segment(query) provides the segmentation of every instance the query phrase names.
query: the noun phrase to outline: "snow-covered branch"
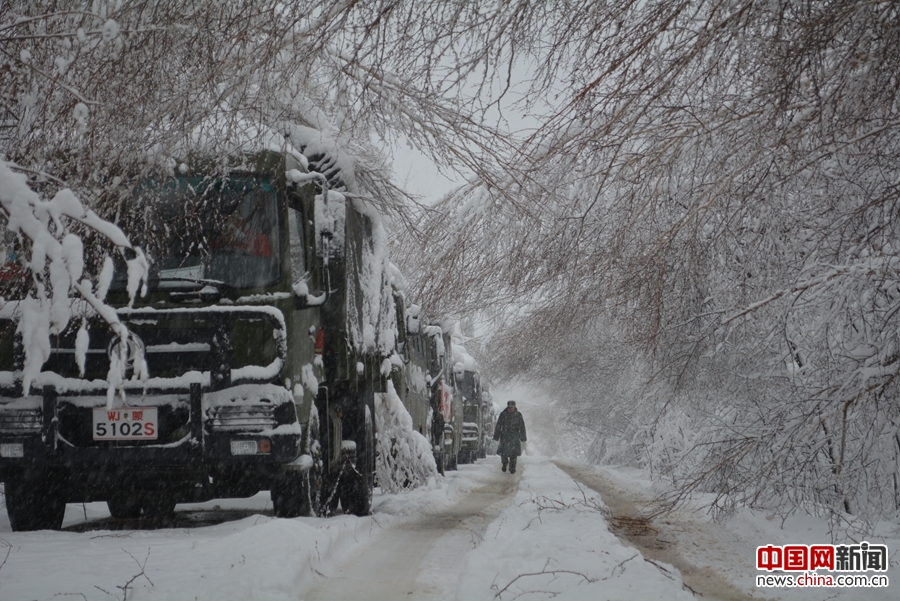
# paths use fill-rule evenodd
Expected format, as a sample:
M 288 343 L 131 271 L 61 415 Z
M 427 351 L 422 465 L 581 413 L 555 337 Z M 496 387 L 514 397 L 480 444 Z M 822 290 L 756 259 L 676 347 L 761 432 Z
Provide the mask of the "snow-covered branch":
M 118 318 L 115 310 L 94 294 L 92 282 L 83 278 L 84 252 L 82 239 L 67 228 L 62 218 L 71 219 L 85 225 L 119 248 L 131 249 L 137 256 L 131 261 L 140 267 L 131 274 L 138 284 L 145 277 L 147 265 L 139 248 L 134 250 L 124 233 L 116 226 L 101 219 L 91 211 L 85 209 L 70 189 L 62 189 L 50 201 L 44 201 L 30 188 L 26 176 L 14 172 L 6 162 L 0 160 L 0 204 L 7 219 L 7 229 L 30 242 L 30 256 L 20 259 L 22 267 L 27 267 L 33 277 L 34 289 L 19 305 L 21 316 L 18 327 L 23 339 L 25 362 L 22 377 L 24 390 L 28 391 L 50 354 L 50 336 L 59 334 L 66 328 L 72 316 L 71 291 L 76 291 L 111 327 L 120 338 L 128 337 L 128 331 Z M 111 386 L 121 381 L 122 376 L 110 369 Z M 129 290 L 133 300 L 137 286 Z

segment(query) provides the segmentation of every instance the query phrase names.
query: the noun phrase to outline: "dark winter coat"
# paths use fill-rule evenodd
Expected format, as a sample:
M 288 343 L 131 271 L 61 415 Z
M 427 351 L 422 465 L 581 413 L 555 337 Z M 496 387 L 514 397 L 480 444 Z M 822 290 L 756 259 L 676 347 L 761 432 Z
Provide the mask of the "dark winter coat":
M 526 430 L 523 415 L 517 411 L 511 413 L 505 409 L 498 418 L 495 426 L 493 439 L 499 441 L 497 453 L 502 456 L 519 456 L 522 454 L 521 443 L 526 441 Z

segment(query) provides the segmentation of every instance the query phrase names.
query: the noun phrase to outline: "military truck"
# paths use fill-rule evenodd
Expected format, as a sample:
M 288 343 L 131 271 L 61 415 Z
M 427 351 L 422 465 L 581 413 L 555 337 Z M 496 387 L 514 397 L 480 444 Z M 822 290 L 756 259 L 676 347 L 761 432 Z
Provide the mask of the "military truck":
M 78 315 L 67 330 L 52 338 L 52 353 L 28 391 L 22 387 L 23 343 L 17 328 L 19 301 L 7 299 L 27 288 L 27 276 L 10 253 L 2 281 L 4 301 L 0 307 L 0 471 L 10 523 L 15 531 L 60 528 L 67 502 L 106 501 L 113 517 L 169 521 L 176 503 L 249 496 L 269 489 L 277 517 L 332 511 L 340 503 L 348 514 L 370 513 L 375 462 L 374 393 L 386 387 L 380 368 L 385 353 L 360 343 L 352 327 L 365 313 L 364 305 L 383 302 L 359 282 L 372 250 L 371 218 L 331 188 L 334 181 L 308 171 L 306 158 L 295 151 L 263 151 L 212 162 L 208 157 L 185 157 L 171 177 L 142 181 L 123 204 L 119 225 L 153 258 L 145 295 L 128 307 L 127 272 L 123 264 L 109 286 L 108 300 L 129 332 L 126 339 L 116 336 L 100 316 L 75 302 Z M 107 380 L 112 361 L 126 361 L 128 380 L 115 390 Z
M 461 403 L 454 404 L 454 398 L 461 399 L 454 386 L 447 349 L 449 349 L 449 336 L 445 336 L 442 327 L 435 325 L 424 325 L 425 318 L 417 305 L 407 305 L 405 298 L 399 292 L 394 294 L 398 317 L 398 348 L 401 364 L 395 366 L 392 376 L 396 390 L 413 421 L 413 428 L 425 437 L 432 446 L 435 460 L 439 473 L 444 474 L 445 469 L 456 469 L 456 454 L 460 446 L 462 410 Z
M 482 450 L 479 457 L 484 458 L 489 454 L 496 454 L 497 442 L 493 440 L 493 434 L 497 416 L 492 397 L 487 385 L 483 384 L 482 389 Z
M 435 419 L 440 410 L 433 401 L 432 384 L 439 370 L 440 358 L 435 340 L 423 331 L 420 308 L 413 304 L 407 305 L 406 299 L 400 291 L 395 291 L 395 303 L 398 327 L 397 346 L 399 361 L 392 366 L 392 379 L 397 393 L 412 419 L 413 429 L 425 437 L 431 445 L 439 472 L 443 474 L 443 429 L 440 418 Z
M 444 468 L 450 470 L 457 470 L 459 454 L 462 447 L 463 423 L 463 396 L 457 380 L 452 358 L 452 351 L 447 351 L 453 348 L 450 332 L 448 328 L 442 328 L 442 343 L 445 354 L 445 359 L 442 367 L 440 380 L 436 383 L 434 391 L 440 408 L 444 426 Z
M 462 441 L 458 459 L 459 463 L 472 463 L 479 457 L 484 455 L 483 424 L 483 409 L 481 396 L 480 373 L 471 369 L 462 368 L 457 363 L 456 380 L 462 394 L 463 414 L 463 424 Z

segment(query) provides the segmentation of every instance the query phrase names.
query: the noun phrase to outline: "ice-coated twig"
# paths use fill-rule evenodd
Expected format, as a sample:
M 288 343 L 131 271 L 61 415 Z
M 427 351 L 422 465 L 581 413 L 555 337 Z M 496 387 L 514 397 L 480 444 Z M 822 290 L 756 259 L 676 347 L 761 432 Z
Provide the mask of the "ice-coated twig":
M 546 575 L 551 575 L 555 576 L 560 575 L 573 575 L 579 577 L 588 583 L 593 583 L 598 581 L 599 579 L 589 577 L 582 573 L 569 570 L 550 570 L 548 571 L 544 571 L 529 573 L 524 573 L 517 576 L 493 596 L 496 598 L 501 598 L 502 594 L 507 591 L 512 584 L 523 578 Z
M 0 561 L 0 570 L 5 565 L 11 553 L 12 545 L 4 539 L 0 539 L 0 543 L 6 547 L 6 552 L 4 556 L 2 561 Z

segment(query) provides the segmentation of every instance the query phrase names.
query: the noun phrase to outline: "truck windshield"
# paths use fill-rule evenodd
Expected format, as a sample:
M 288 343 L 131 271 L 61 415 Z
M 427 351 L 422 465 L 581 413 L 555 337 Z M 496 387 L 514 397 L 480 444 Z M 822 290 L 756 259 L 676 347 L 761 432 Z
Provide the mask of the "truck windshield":
M 217 179 L 190 177 L 173 178 L 160 185 L 157 181 L 140 187 L 137 204 L 141 211 L 159 216 L 140 237 L 151 258 L 150 287 L 160 289 L 183 289 L 199 285 L 220 283 L 230 288 L 260 288 L 276 283 L 280 273 L 278 192 L 270 179 L 246 176 Z

